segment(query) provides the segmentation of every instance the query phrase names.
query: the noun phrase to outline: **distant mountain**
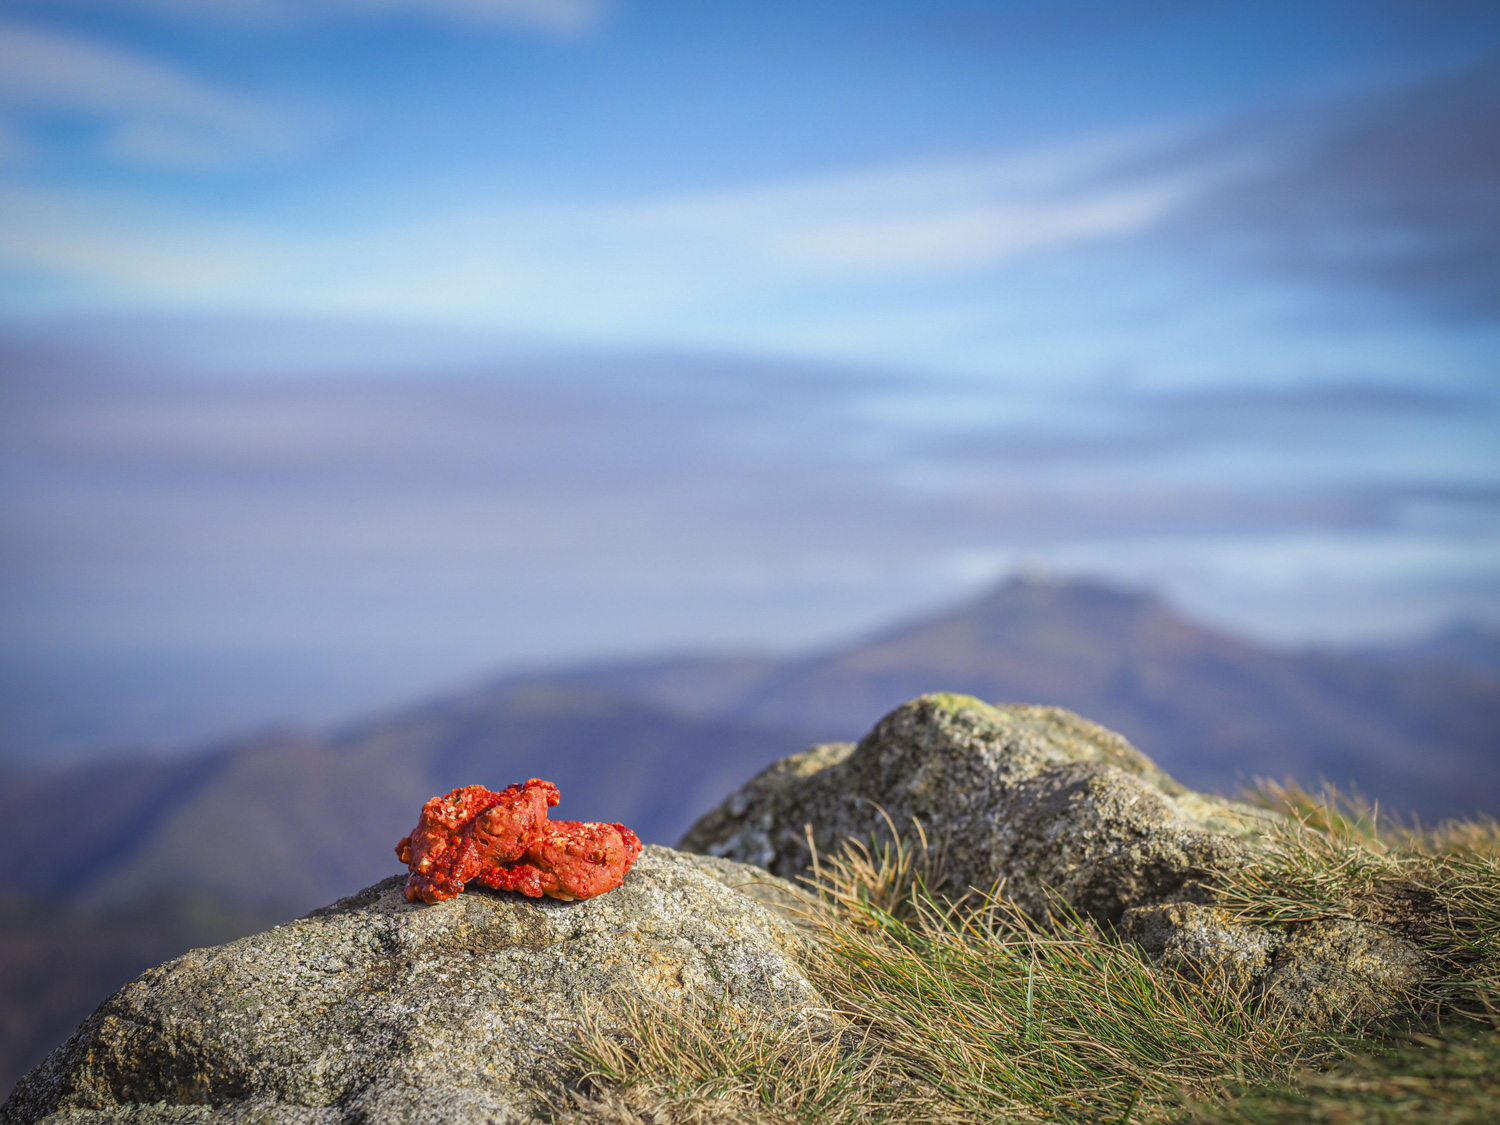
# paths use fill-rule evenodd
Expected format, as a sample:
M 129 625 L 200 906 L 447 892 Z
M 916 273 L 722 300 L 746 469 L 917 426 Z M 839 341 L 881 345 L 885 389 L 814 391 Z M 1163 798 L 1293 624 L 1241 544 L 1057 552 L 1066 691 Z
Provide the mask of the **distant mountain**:
M 287 733 L 248 739 L 171 761 L 115 760 L 0 776 L 0 812 L 13 840 L 48 842 L 12 852 L 12 892 L 112 905 L 164 892 L 206 894 L 260 909 L 305 910 L 396 870 L 392 846 L 411 827 L 423 799 L 457 785 L 549 777 L 563 788 L 562 817 L 626 821 L 650 840 L 672 843 L 694 818 L 766 763 L 818 739 L 857 738 L 885 711 L 924 690 L 953 690 L 993 700 L 1061 704 L 1123 732 L 1168 770 L 1195 787 L 1229 790 L 1257 776 L 1352 783 L 1391 808 L 1425 817 L 1500 810 L 1500 677 L 1446 663 L 1322 652 L 1275 652 L 1186 620 L 1153 597 L 1086 583 L 1013 581 L 977 601 L 828 653 L 788 662 L 746 657 L 696 657 L 596 666 L 518 678 L 321 736 Z
M 1351 785 L 1390 808 L 1426 818 L 1500 811 L 1500 671 L 1490 672 L 1472 635 L 1451 634 L 1454 642 L 1374 654 L 1270 649 L 1188 620 L 1153 596 L 1090 583 L 1031 580 L 1012 581 L 971 603 L 828 653 L 784 663 L 704 658 L 587 669 L 568 674 L 569 682 L 626 693 L 677 711 L 807 731 L 821 738 L 854 738 L 888 709 L 926 690 L 960 691 L 993 701 L 1022 701 L 1063 705 L 1121 732 L 1189 786 L 1225 791 L 1261 776 Z
M 215 747 L 199 755 L 167 761 L 111 760 L 0 776 L 0 813 L 13 841 L 46 841 L 25 853 L 13 848 L 8 890 L 14 894 L 112 906 L 166 892 L 199 894 L 283 914 L 310 909 L 398 871 L 393 845 L 411 828 L 426 797 L 467 783 L 502 785 L 532 776 L 548 777 L 563 788 L 558 817 L 625 821 L 651 841 L 674 842 L 688 825 L 762 764 L 803 747 L 806 737 L 737 720 L 683 716 L 643 702 L 571 684 L 505 684 L 378 719 L 322 737 L 288 732 Z
M 1363 650 L 1364 655 L 1399 664 L 1421 663 L 1438 664 L 1485 675 L 1500 676 L 1500 629 L 1465 623 L 1455 623 L 1428 636 L 1403 644 L 1389 645 Z
M 458 785 L 549 777 L 563 788 L 562 817 L 627 821 L 649 840 L 672 843 L 693 820 L 769 761 L 821 739 L 860 737 L 884 711 L 925 690 L 954 690 L 994 700 L 1058 703 L 1121 731 L 1185 783 L 1223 790 L 1259 775 L 1354 783 L 1388 807 L 1429 817 L 1500 809 L 1500 679 L 1471 637 L 1367 653 L 1273 651 L 1187 620 L 1151 596 L 1080 582 L 1016 581 L 964 606 L 819 655 L 787 662 L 752 656 L 694 656 L 574 668 L 517 678 L 317 736 L 293 731 L 250 737 L 170 760 L 113 758 L 42 770 L 0 772 L 0 817 L 10 841 L 6 898 L 0 912 L 0 1093 L 98 1002 L 142 967 L 201 944 L 230 938 L 322 904 L 398 870 L 392 846 L 413 824 L 422 800 Z

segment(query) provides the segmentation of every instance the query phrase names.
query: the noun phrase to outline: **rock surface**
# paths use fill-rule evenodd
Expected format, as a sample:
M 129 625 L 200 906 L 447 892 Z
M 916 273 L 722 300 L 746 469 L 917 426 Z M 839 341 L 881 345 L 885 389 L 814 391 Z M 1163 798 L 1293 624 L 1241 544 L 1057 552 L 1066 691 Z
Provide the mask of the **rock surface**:
M 1211 905 L 1178 901 L 1131 908 L 1124 913 L 1119 930 L 1160 963 L 1167 964 L 1194 979 L 1219 981 L 1231 987 L 1242 987 L 1264 977 L 1270 971 L 1276 951 L 1286 942 L 1284 927 L 1247 924 L 1234 918 L 1228 911 Z
M 1094 918 L 1115 923 L 1129 906 L 1162 900 L 1219 865 L 1240 859 L 1264 815 L 1249 807 L 1191 792 L 1171 779 L 1122 737 L 1060 708 L 1013 705 L 995 707 L 965 696 L 928 694 L 888 714 L 858 745 L 826 744 L 774 764 L 693 825 L 679 847 L 758 865 L 789 879 L 805 874 L 811 866 L 807 827 L 823 855 L 833 853 L 844 838 L 865 839 L 888 833 L 886 817 L 904 832 L 918 819 L 943 856 L 944 890 L 957 895 L 1004 881 L 1006 894 L 1030 911 L 1044 912 L 1055 893 Z
M 1267 996 L 1280 1007 L 1293 1011 L 1310 1022 L 1321 1025 L 1367 1023 L 1385 1016 L 1394 997 L 1415 987 L 1432 970 L 1427 958 L 1412 942 L 1380 926 L 1358 920 L 1330 919 L 1299 926 L 1278 950 L 1264 985 Z
M 23 1079 L 0 1112 L 2 1125 L 202 1122 L 337 1123 L 519 1122 L 530 1120 L 570 1070 L 572 1025 L 582 1008 L 611 996 L 638 994 L 668 1008 L 706 1002 L 798 1021 L 820 1018 L 821 1000 L 794 960 L 801 940 L 795 928 L 749 897 L 756 894 L 776 905 L 797 891 L 757 870 L 650 846 L 619 889 L 585 902 L 532 901 L 506 892 L 472 891 L 433 906 L 406 903 L 398 876 L 287 925 L 222 946 L 195 951 L 146 973 L 105 1002 L 43 1065 Z
M 859 744 L 825 744 L 773 764 L 691 827 L 679 847 L 758 865 L 791 880 L 811 871 L 810 833 L 821 855 L 835 854 L 844 839 L 871 840 L 920 821 L 941 856 L 942 890 L 954 896 L 1003 884 L 1005 895 L 1038 916 L 1061 899 L 1085 915 L 1115 926 L 1157 960 L 1194 976 L 1260 988 L 1278 1007 L 1319 1023 L 1359 1022 L 1382 1014 L 1427 968 L 1415 945 L 1383 927 L 1349 921 L 1273 927 L 1244 921 L 1213 904 L 1213 874 L 1252 856 L 1270 813 L 1184 788 L 1118 735 L 1059 708 L 1017 705 L 992 706 L 967 696 L 922 695 L 884 717 Z

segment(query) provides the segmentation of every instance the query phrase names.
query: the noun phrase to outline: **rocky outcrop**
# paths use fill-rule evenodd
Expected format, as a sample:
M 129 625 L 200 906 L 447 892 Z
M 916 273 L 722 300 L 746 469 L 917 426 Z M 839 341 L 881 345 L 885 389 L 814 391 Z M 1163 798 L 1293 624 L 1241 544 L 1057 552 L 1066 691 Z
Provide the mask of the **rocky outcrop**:
M 792 1021 L 821 1020 L 819 996 L 797 965 L 799 931 L 751 895 L 785 910 L 798 899 L 796 890 L 751 867 L 649 847 L 619 889 L 584 902 L 531 901 L 508 893 L 473 891 L 432 906 L 407 903 L 398 876 L 299 920 L 223 946 L 195 951 L 146 973 L 105 1002 L 44 1064 L 23 1080 L 0 1112 L 2 1125 L 201 1122 L 336 1123 L 520 1122 L 530 1120 L 575 1065 L 570 1046 L 575 1020 L 584 1007 L 635 994 L 666 1010 L 700 1004 Z
M 1263 926 L 1235 914 L 1219 901 L 1230 866 L 1255 862 L 1271 814 L 1184 789 L 1119 736 L 1056 707 L 990 706 L 969 697 L 931 694 L 887 715 L 859 744 L 827 744 L 774 764 L 697 823 L 682 843 L 700 856 L 649 846 L 619 888 L 583 901 L 530 900 L 508 893 L 472 890 L 431 906 L 406 902 L 399 876 L 287 925 L 223 946 L 195 951 L 146 973 L 109 999 L 0 1106 L 0 1125 L 100 1125 L 261 1122 L 271 1125 L 407 1125 L 473 1120 L 505 1125 L 533 1120 L 576 1074 L 575 1027 L 581 1013 L 635 996 L 667 1017 L 706 1005 L 719 1015 L 835 1027 L 798 960 L 813 903 L 789 880 L 806 873 L 814 855 L 922 823 L 940 857 L 941 890 L 956 896 L 996 888 L 1037 916 L 1066 903 L 1186 975 L 1255 991 L 1278 1010 L 1324 1025 L 1375 1019 L 1432 973 L 1432 965 L 1399 924 L 1328 917 Z
M 1271 813 L 1189 790 L 1168 776 L 1122 737 L 1060 708 L 1016 705 L 992 706 L 970 697 L 937 694 L 920 697 L 885 716 L 859 744 L 825 744 L 773 764 L 690 828 L 679 847 L 759 865 L 791 880 L 810 873 L 814 848 L 827 857 L 849 839 L 868 841 L 921 823 L 941 858 L 941 890 L 955 897 L 997 887 L 1024 909 L 1041 917 L 1060 903 L 1118 929 L 1156 959 L 1194 977 L 1259 989 L 1278 1006 L 1324 1024 L 1373 1018 L 1422 975 L 1424 958 L 1409 941 L 1384 927 L 1350 921 L 1272 927 L 1243 920 L 1214 903 L 1214 874 L 1252 858 Z
M 808 873 L 813 859 L 807 836 L 827 856 L 846 838 L 865 840 L 920 821 L 943 858 L 944 890 L 955 895 L 1004 883 L 1006 894 L 1027 909 L 1041 914 L 1059 896 L 1089 916 L 1116 923 L 1128 907 L 1167 898 L 1194 880 L 1243 856 L 1265 814 L 1243 805 L 1191 792 L 1170 778 L 1122 737 L 1060 708 L 1012 705 L 996 707 L 965 696 L 928 694 L 888 714 L 858 745 L 827 744 L 774 764 L 693 825 L 679 847 L 765 867 L 788 879 Z

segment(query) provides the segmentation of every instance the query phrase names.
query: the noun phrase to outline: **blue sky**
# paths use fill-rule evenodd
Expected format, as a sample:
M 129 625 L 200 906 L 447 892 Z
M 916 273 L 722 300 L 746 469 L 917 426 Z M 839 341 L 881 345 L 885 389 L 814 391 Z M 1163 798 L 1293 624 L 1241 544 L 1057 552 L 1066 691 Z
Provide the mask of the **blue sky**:
M 815 645 L 969 592 L 1020 566 L 1156 586 L 1196 613 L 1279 642 L 1362 641 L 1461 618 L 1500 619 L 1500 8 L 1461 2 L 680 3 L 656 0 L 11 0 L 0 17 L 0 516 L 0 638 L 12 745 L 173 738 L 281 716 L 319 719 L 525 662 L 664 648 Z M 197 709 L 169 703 L 187 668 L 201 677 Z

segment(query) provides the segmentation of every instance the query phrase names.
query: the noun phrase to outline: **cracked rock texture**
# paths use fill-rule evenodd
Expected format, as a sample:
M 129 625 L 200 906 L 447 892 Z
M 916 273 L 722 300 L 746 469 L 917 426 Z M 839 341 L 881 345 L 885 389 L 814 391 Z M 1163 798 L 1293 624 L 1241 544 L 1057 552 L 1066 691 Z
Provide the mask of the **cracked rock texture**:
M 802 938 L 793 926 L 750 896 L 784 910 L 798 892 L 765 872 L 649 846 L 621 888 L 593 899 L 569 903 L 480 890 L 431 906 L 406 903 L 398 876 L 296 921 L 227 945 L 197 950 L 147 972 L 112 997 L 15 1090 L 0 1112 L 2 1125 L 153 1125 L 250 1122 L 282 1125 L 529 1121 L 570 1072 L 572 1023 L 582 1007 L 610 996 L 637 994 L 668 1008 L 708 1002 L 793 1020 L 819 1019 L 822 1001 L 794 960 Z

